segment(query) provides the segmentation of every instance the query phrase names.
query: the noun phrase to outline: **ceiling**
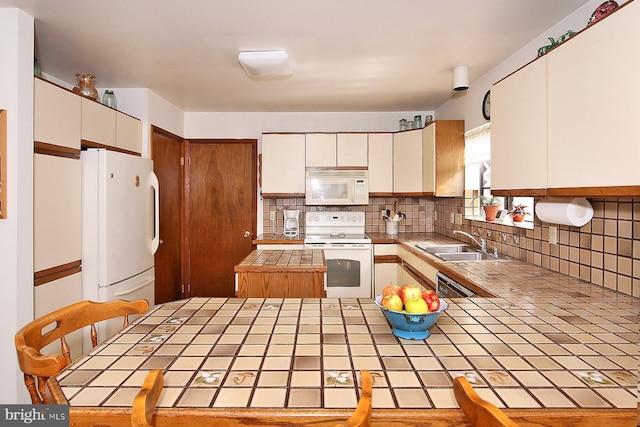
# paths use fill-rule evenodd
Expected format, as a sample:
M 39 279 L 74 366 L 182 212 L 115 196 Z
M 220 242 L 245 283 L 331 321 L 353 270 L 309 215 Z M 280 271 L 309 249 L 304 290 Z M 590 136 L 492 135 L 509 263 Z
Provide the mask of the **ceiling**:
M 148 88 L 186 112 L 243 111 L 343 111 L 433 111 L 452 96 L 452 68 L 458 65 L 468 65 L 471 83 L 584 4 L 587 0 L 285 0 L 0 0 L 0 7 L 18 7 L 35 18 L 36 51 L 43 72 L 72 84 L 78 71 L 97 75 L 95 85 L 100 88 Z M 293 75 L 287 78 L 249 79 L 237 61 L 238 51 L 286 49 L 292 62 Z

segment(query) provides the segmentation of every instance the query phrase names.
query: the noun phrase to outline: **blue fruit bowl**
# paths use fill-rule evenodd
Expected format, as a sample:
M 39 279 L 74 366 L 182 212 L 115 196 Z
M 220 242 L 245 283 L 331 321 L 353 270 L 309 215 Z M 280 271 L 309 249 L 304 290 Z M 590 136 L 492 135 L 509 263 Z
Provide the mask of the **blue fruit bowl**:
M 440 298 L 440 306 L 438 311 L 421 314 L 413 314 L 391 310 L 386 308 L 381 305 L 382 296 L 377 296 L 374 301 L 380 308 L 392 327 L 393 334 L 397 337 L 405 339 L 420 340 L 428 338 L 430 335 L 428 329 L 435 324 L 441 313 L 448 308 L 447 302 Z

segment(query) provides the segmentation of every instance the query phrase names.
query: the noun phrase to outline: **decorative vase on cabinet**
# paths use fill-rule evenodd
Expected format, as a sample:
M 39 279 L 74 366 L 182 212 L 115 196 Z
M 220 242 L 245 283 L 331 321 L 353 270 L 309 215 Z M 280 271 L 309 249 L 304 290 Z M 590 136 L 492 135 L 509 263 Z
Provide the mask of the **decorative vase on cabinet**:
M 78 73 L 76 75 L 76 84 L 72 90 L 72 92 L 77 94 L 88 98 L 97 101 L 98 97 L 98 93 L 96 89 L 93 85 L 93 80 L 96 77 L 92 74 Z

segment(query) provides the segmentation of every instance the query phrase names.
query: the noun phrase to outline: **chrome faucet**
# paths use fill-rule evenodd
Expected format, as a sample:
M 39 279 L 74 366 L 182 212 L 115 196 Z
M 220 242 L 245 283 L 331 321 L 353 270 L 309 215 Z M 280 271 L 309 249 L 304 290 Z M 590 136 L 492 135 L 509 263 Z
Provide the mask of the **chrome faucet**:
M 482 253 L 486 253 L 487 248 L 486 241 L 485 239 L 478 235 L 479 240 L 474 237 L 474 236 L 466 232 L 459 230 L 455 230 L 454 229 L 453 234 L 462 234 L 468 237 L 474 242 L 479 245 Z

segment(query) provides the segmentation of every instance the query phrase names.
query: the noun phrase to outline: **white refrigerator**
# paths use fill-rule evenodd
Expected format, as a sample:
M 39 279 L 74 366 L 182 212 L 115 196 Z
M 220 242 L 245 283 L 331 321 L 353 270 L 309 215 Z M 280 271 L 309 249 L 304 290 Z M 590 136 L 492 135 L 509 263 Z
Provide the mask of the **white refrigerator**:
M 102 302 L 117 299 L 132 300 L 145 299 L 154 307 L 155 281 L 154 256 L 159 244 L 159 191 L 157 178 L 153 171 L 153 162 L 149 159 L 104 149 L 89 149 L 81 152 L 82 181 L 82 299 Z M 99 340 L 106 339 L 122 327 L 122 318 L 97 325 Z M 91 341 L 85 337 L 83 346 L 86 352 L 91 346 Z

